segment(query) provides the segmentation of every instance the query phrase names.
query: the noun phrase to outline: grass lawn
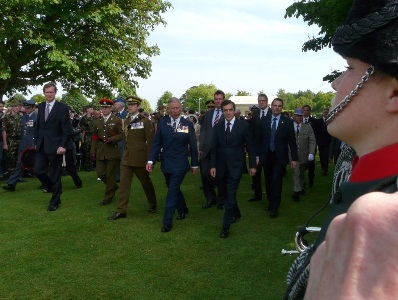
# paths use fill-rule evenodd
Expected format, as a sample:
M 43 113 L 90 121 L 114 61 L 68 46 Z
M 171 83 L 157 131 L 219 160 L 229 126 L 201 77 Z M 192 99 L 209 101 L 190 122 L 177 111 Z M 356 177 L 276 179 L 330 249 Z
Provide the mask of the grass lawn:
M 63 177 L 63 192 L 61 208 L 54 212 L 46 212 L 50 196 L 37 189 L 39 181 L 29 177 L 26 182 L 17 184 L 15 193 L 0 190 L 0 248 L 1 260 L 0 299 L 255 299 L 281 299 L 285 288 L 286 273 L 295 256 L 281 256 L 281 249 L 294 249 L 294 237 L 296 230 L 328 200 L 333 170 L 327 177 L 321 175 L 319 163 L 316 170 L 315 184 L 298 203 L 292 200 L 292 182 L 290 170 L 285 178 L 281 205 L 278 218 L 272 220 L 264 209 L 267 205 L 265 200 L 252 203 L 246 201 L 252 196 L 250 175 L 243 175 L 237 199 L 243 216 L 232 228 L 228 239 L 219 239 L 222 223 L 223 212 L 213 207 L 209 209 L 200 208 L 205 201 L 200 186 L 200 176 L 187 175 L 182 187 L 190 212 L 185 220 L 175 220 L 173 230 L 168 233 L 160 233 L 166 188 L 158 163 L 152 175 L 158 199 L 158 213 L 147 214 L 148 205 L 138 180 L 134 177 L 127 218 L 115 221 L 106 220 L 116 211 L 117 197 L 110 205 L 100 206 L 105 186 L 98 181 L 95 172 L 78 172 L 83 181 L 83 189 L 76 189 L 70 177 Z M 309 225 L 320 227 L 325 211 Z

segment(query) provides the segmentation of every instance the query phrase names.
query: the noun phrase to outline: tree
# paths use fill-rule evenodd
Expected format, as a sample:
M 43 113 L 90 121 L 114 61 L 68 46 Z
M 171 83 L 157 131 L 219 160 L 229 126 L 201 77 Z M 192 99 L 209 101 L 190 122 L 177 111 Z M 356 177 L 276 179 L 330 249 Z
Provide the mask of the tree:
M 246 91 L 237 90 L 237 92 L 235 96 L 251 96 L 251 93 L 250 93 Z
M 88 105 L 89 105 L 89 101 L 84 97 L 80 91 L 80 90 L 75 88 L 70 91 L 70 92 L 66 93 L 61 96 L 61 101 L 69 106 L 70 110 L 76 113 L 83 113 L 83 108 Z
M 168 101 L 172 96 L 173 98 L 173 94 L 169 91 L 165 91 L 162 96 L 158 99 L 157 103 L 157 107 L 155 108 L 156 110 L 158 106 L 163 105 L 167 105 Z
M 197 111 L 205 109 L 205 102 L 210 99 L 214 99 L 214 93 L 217 89 L 217 87 L 213 84 L 201 84 L 198 86 L 194 86 L 190 88 L 185 92 L 181 98 L 183 99 L 182 103 L 183 103 L 184 108 L 188 108 L 188 109 Z
M 66 91 L 73 87 L 80 88 L 83 94 L 90 96 L 109 91 L 137 87 L 136 78 L 147 78 L 151 71 L 151 57 L 159 54 L 159 48 L 155 45 L 148 45 L 146 39 L 158 24 L 166 24 L 161 15 L 172 6 L 167 0 L 128 0 L 71 0 L 67 1 L 51 0 L 46 1 L 32 0 L 0 0 L 2 13 L 0 19 L 0 99 L 17 91 L 24 92 L 29 91 L 29 86 L 41 85 L 49 81 L 58 81 Z
M 314 36 L 304 43 L 302 49 L 305 52 L 310 50 L 313 51 L 318 51 L 326 47 L 330 48 L 333 35 L 337 27 L 342 24 L 346 17 L 353 1 L 354 0 L 299 0 L 288 7 L 286 10 L 285 18 L 295 17 L 297 18 L 302 17 L 304 21 L 309 25 L 316 25 L 320 27 L 319 36 L 314 37 Z M 335 71 L 330 74 L 325 76 L 322 80 L 330 82 L 332 81 L 342 73 L 338 71 Z
M 144 109 L 145 112 L 152 113 L 153 111 L 151 107 L 150 102 L 148 100 L 140 98 L 142 99 L 141 107 Z

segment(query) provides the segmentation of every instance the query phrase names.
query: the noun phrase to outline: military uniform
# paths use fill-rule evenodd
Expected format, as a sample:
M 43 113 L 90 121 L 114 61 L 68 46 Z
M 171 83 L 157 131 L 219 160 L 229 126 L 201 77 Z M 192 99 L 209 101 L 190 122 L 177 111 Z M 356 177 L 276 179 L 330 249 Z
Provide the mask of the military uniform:
M 17 163 L 18 157 L 18 152 L 19 144 L 21 136 L 21 114 L 12 112 L 6 114 L 3 119 L 2 130 L 6 132 L 6 141 L 3 140 L 3 142 L 6 142 L 8 147 L 7 154 L 7 166 L 8 172 L 12 172 L 15 168 Z M 10 104 L 14 106 L 18 103 L 14 102 Z
M 90 151 L 93 132 L 94 126 L 94 118 L 95 117 L 86 115 L 81 118 L 80 125 L 81 128 L 84 133 L 84 140 L 82 140 L 82 144 L 81 148 L 83 153 L 82 163 L 83 169 L 87 171 L 91 171 L 93 168 L 93 164 L 91 160 L 90 159 Z
M 91 146 L 90 154 L 96 158 L 96 169 L 97 175 L 106 186 L 104 198 L 100 204 L 103 205 L 109 204 L 112 200 L 118 187 L 116 183 L 116 173 L 117 167 L 120 162 L 120 158 L 118 146 L 118 142 L 123 138 L 122 133 L 122 121 L 111 113 L 105 122 L 104 116 L 94 122 L 94 127 Z M 110 106 L 113 105 L 113 101 L 108 99 L 104 100 L 100 100 L 101 107 L 107 105 L 102 103 L 108 103 Z

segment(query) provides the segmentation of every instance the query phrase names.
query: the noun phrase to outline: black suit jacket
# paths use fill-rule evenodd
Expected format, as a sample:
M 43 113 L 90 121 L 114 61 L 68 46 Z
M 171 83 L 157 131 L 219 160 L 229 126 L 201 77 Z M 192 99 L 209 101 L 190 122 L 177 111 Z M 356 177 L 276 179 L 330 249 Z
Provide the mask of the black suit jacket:
M 241 178 L 246 162 L 245 145 L 249 156 L 249 164 L 250 168 L 256 168 L 256 155 L 254 141 L 252 133 L 250 130 L 249 125 L 246 121 L 235 118 L 235 121 L 230 134 L 228 141 L 226 139 L 225 124 L 225 120 L 218 122 L 214 127 L 213 142 L 211 152 L 211 167 L 216 169 L 216 176 L 223 179 L 226 168 L 228 169 L 233 179 L 239 180 Z
M 282 115 L 281 114 L 275 137 L 275 153 L 278 163 L 281 167 L 285 168 L 289 161 L 289 157 L 288 155 L 290 146 L 292 161 L 298 161 L 297 147 L 294 129 L 293 120 L 292 120 Z M 267 159 L 268 153 L 270 149 L 271 128 L 271 124 L 273 117 L 272 113 L 265 118 L 261 119 L 260 124 L 260 129 L 257 133 L 257 141 L 259 145 L 259 153 L 260 163 L 264 163 Z
M 202 158 L 203 157 L 205 157 L 210 154 L 213 138 L 213 129 L 212 124 L 213 120 L 213 116 L 215 109 L 212 109 L 205 113 L 200 130 L 200 137 L 199 150 L 203 152 Z M 221 108 L 220 109 L 220 116 L 219 123 L 223 121 L 224 119 Z
M 71 129 L 72 129 L 69 116 L 69 109 L 67 105 L 54 100 L 55 102 L 47 119 L 45 122 L 45 112 L 46 102 L 43 102 L 38 105 L 37 125 L 35 133 L 35 143 L 37 151 L 41 151 L 49 155 L 56 155 L 57 148 L 62 147 L 68 149 L 72 146 L 70 142 Z
M 322 117 L 319 119 L 314 119 L 312 123 L 313 129 L 316 137 L 317 145 L 325 146 L 329 146 L 329 145 L 331 141 L 331 136 L 328 132 L 326 123 Z

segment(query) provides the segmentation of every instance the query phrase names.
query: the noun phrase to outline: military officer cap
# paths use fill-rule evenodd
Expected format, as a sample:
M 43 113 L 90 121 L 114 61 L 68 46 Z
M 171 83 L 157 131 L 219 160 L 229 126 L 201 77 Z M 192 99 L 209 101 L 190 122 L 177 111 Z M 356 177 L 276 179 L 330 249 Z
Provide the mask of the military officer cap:
M 304 114 L 304 110 L 300 108 L 296 108 L 294 111 L 294 115 L 296 115 L 303 116 Z
M 111 100 L 107 98 L 103 98 L 101 99 L 100 99 L 99 103 L 101 107 L 109 107 L 113 106 L 114 102 Z
M 124 103 L 125 105 L 126 101 L 125 99 L 121 97 L 118 97 L 114 99 L 114 103 Z
M 129 96 L 125 99 L 127 100 L 127 104 L 135 104 L 140 105 L 142 102 L 143 101 L 139 98 L 135 96 Z
M 205 102 L 205 104 L 207 107 L 208 108 L 214 108 L 215 106 L 214 100 L 209 100 Z
M 23 101 L 22 105 L 25 106 L 34 106 L 36 105 L 36 101 L 32 98 L 33 99 Z

